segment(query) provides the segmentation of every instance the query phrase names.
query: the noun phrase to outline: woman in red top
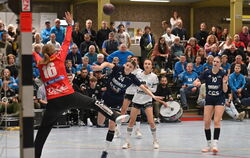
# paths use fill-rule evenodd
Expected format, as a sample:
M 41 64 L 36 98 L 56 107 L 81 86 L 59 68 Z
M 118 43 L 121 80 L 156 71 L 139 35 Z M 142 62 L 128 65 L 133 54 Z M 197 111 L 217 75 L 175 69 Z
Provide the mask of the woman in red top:
M 41 58 L 37 53 L 32 53 L 38 65 L 42 80 L 45 86 L 48 102 L 43 118 L 41 125 L 38 130 L 35 141 L 35 158 L 40 158 L 43 146 L 54 124 L 57 119 L 62 113 L 68 109 L 72 108 L 89 109 L 94 109 L 100 112 L 108 118 L 119 124 L 122 120 L 128 120 L 130 116 L 126 115 L 119 115 L 117 112 L 113 111 L 101 103 L 96 101 L 91 98 L 74 91 L 67 77 L 65 65 L 65 61 L 70 43 L 71 39 L 72 29 L 72 17 L 70 13 L 66 11 L 64 18 L 68 24 L 65 38 L 60 51 L 57 53 L 53 45 L 44 45 L 42 52 L 45 58 Z

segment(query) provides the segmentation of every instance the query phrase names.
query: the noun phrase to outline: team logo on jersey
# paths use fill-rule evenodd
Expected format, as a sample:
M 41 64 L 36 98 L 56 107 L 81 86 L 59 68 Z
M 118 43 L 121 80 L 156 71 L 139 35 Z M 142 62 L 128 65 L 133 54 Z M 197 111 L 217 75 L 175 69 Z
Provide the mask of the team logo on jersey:
M 217 82 L 217 77 L 212 77 L 212 82 L 215 82 L 213 83 Z
M 119 81 L 123 82 L 125 78 L 124 76 L 120 74 L 120 76 L 118 78 Z

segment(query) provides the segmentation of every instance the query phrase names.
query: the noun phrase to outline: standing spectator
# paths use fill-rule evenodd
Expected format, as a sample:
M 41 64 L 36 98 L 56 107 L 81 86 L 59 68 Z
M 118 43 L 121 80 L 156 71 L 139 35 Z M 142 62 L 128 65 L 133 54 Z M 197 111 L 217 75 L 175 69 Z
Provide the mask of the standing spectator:
M 178 20 L 177 22 L 177 26 L 172 30 L 172 34 L 174 34 L 176 36 L 180 37 L 180 39 L 184 41 L 188 39 L 186 30 L 187 29 L 183 28 L 183 24 L 182 20 Z
M 96 49 L 95 48 L 96 52 L 98 50 L 94 41 L 91 41 L 91 36 L 87 33 L 88 34 L 84 34 L 84 40 L 80 45 L 80 53 L 82 57 L 88 52 L 89 48 L 90 45 L 94 45 Z
M 56 36 L 56 41 L 60 43 L 60 45 L 61 45 L 65 37 L 65 30 L 61 25 L 60 27 L 61 22 L 60 24 L 60 19 L 55 19 L 55 27 L 54 25 L 51 29 L 51 35 L 53 32 Z
M 125 26 L 122 24 L 121 23 L 118 27 L 118 32 L 116 34 L 116 39 L 118 40 L 119 44 L 124 44 L 128 47 L 126 48 L 130 48 L 131 42 L 130 36 L 125 30 Z
M 82 64 L 82 62 L 81 58 L 82 58 L 78 50 L 78 48 L 76 44 L 73 44 L 71 48 L 71 50 L 68 54 L 66 58 L 67 60 L 71 60 L 73 65 L 73 67 L 77 68 L 76 67 L 80 64 Z
M 89 48 L 89 52 L 88 52 L 84 55 L 87 56 L 89 59 L 89 64 L 91 65 L 95 62 L 97 61 L 97 54 L 95 50 L 95 46 L 93 45 L 92 44 Z
M 168 45 L 169 46 L 171 46 L 174 41 L 174 40 L 176 36 L 171 33 L 171 29 L 169 26 L 166 30 L 166 33 L 161 36 L 164 37 L 166 42 Z
M 143 62 L 148 56 L 151 51 L 152 50 L 153 50 L 155 44 L 155 40 L 153 34 L 151 32 L 151 28 L 148 26 L 147 25 L 144 29 L 144 33 L 141 38 L 140 42 L 141 52 L 141 61 Z
M 109 35 L 109 39 L 104 41 L 102 47 L 102 54 L 104 54 L 106 58 L 108 56 L 115 51 L 118 50 L 119 44 L 120 43 L 116 40 L 115 40 L 114 36 L 115 36 L 114 32 L 110 32 Z
M 75 23 L 74 26 L 74 30 L 72 32 L 72 37 L 73 43 L 75 43 L 78 47 L 79 48 L 80 48 L 80 44 L 82 43 L 84 39 L 82 38 L 84 37 L 82 33 L 81 31 L 80 33 L 79 23 Z
M 175 29 L 173 28 L 177 27 L 178 23 L 177 25 L 179 19 L 180 21 L 181 19 L 179 16 L 177 11 L 175 11 L 174 10 L 173 15 L 170 19 L 171 29 Z
M 54 46 L 57 51 L 59 51 L 61 47 L 60 43 L 56 41 L 56 35 L 53 33 L 51 33 L 50 36 L 50 41 L 47 42 L 47 44 L 50 44 Z
M 86 21 L 85 27 L 86 25 L 85 30 L 84 28 L 82 32 L 85 36 L 85 34 L 89 34 L 90 36 L 90 40 L 94 42 L 96 41 L 96 31 L 92 29 L 92 20 L 89 19 L 87 20 Z
M 111 63 L 112 63 L 114 57 L 118 57 L 119 59 L 119 65 L 124 65 L 127 61 L 127 57 L 130 56 L 134 56 L 134 54 L 130 51 L 128 51 L 127 46 L 125 44 L 121 44 L 119 47 L 119 50 L 116 51 L 111 54 L 107 57 L 107 61 Z
M 247 26 L 243 26 L 242 28 L 242 32 L 239 33 L 240 41 L 242 41 L 243 42 L 245 46 L 249 46 L 248 45 L 250 41 L 250 39 L 249 28 Z
M 195 36 L 198 41 L 199 46 L 204 47 L 205 44 L 208 36 L 209 35 L 207 30 L 206 29 L 206 23 L 202 22 L 200 25 L 200 29 L 196 34 Z
M 99 48 L 100 49 L 102 48 L 103 42 L 109 38 L 109 33 L 112 31 L 108 28 L 107 23 L 106 21 L 102 21 L 102 25 L 100 31 L 99 29 L 97 33 L 97 37 L 96 41 L 97 45 Z
M 41 32 L 42 40 L 43 44 L 45 44 L 50 40 L 51 28 L 51 24 L 49 20 L 46 20 L 45 23 L 45 30 L 44 28 Z

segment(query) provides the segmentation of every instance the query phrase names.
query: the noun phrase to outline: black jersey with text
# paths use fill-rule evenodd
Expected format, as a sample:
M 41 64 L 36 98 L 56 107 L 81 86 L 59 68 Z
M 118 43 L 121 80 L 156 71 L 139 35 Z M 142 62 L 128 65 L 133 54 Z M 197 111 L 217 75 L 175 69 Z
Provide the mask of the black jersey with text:
M 221 70 L 216 74 L 213 73 L 212 70 L 206 70 L 204 73 L 199 76 L 199 78 L 201 81 L 205 81 L 206 85 L 206 95 L 209 96 L 213 96 L 217 97 L 218 96 L 224 96 L 223 88 L 222 84 L 223 86 L 223 78 L 226 74 L 225 72 Z
M 130 73 L 129 75 L 126 75 L 124 71 L 124 67 L 122 66 L 114 66 L 110 75 L 108 75 L 107 88 L 107 92 L 109 93 L 123 96 L 124 95 L 126 90 L 131 84 L 136 84 L 134 85 L 140 86 L 141 84 L 139 80 L 137 79 L 135 75 Z

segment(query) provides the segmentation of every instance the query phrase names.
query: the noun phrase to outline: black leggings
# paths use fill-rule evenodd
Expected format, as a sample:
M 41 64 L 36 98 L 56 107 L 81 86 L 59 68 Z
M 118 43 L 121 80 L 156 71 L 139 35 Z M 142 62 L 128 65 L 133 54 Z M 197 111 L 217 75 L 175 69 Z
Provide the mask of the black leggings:
M 109 119 L 113 121 L 115 121 L 115 119 L 120 115 L 116 112 L 111 110 L 104 105 L 100 104 L 95 104 L 96 102 L 95 100 L 89 97 L 77 92 L 72 93 L 72 94 L 64 96 L 49 100 L 43 117 L 41 125 L 38 130 L 35 141 L 35 158 L 40 158 L 43 146 L 54 124 L 61 114 L 67 110 L 71 108 L 86 109 L 92 109 L 96 110 L 100 112 Z

